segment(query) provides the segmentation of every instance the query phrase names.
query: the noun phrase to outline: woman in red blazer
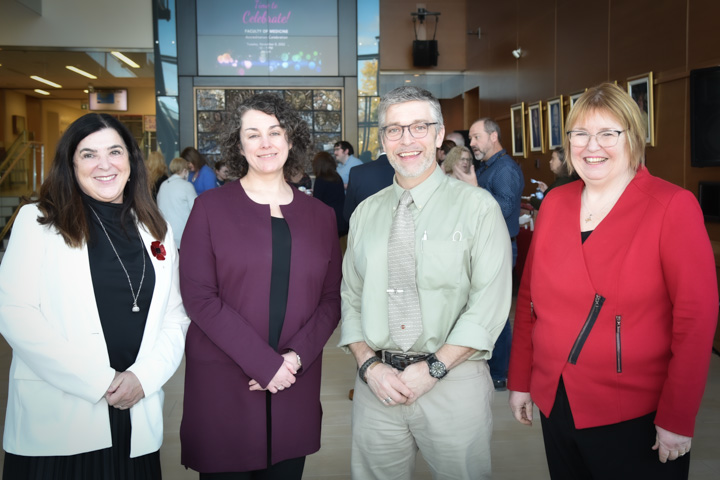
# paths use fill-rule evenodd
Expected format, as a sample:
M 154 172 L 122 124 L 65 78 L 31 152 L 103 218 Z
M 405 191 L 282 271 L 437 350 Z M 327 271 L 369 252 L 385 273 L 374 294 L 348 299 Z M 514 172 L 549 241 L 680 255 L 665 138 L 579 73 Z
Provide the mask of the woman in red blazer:
M 695 418 L 705 386 L 718 310 L 717 284 L 713 254 L 698 203 L 690 192 L 655 177 L 644 167 L 645 125 L 640 110 L 628 94 L 615 85 L 605 84 L 589 89 L 570 110 L 565 148 L 570 154 L 569 173 L 577 172 L 582 180 L 556 188 L 545 198 L 533 237 L 518 296 L 509 375 L 510 405 L 516 420 L 531 425 L 533 402 L 540 408 L 548 464 L 552 479 L 687 479 Z
M 200 479 L 243 479 L 248 478 L 301 479 L 305 457 L 320 448 L 321 409 L 320 390 L 322 350 L 340 319 L 341 258 L 334 211 L 320 201 L 299 192 L 284 181 L 285 175 L 301 168 L 311 141 L 308 127 L 284 100 L 269 93 L 248 98 L 240 104 L 223 141 L 223 154 L 232 175 L 241 178 L 198 196 L 184 231 L 180 266 L 181 294 L 191 320 L 186 346 L 186 371 L 183 418 L 181 426 L 182 464 L 200 472 Z

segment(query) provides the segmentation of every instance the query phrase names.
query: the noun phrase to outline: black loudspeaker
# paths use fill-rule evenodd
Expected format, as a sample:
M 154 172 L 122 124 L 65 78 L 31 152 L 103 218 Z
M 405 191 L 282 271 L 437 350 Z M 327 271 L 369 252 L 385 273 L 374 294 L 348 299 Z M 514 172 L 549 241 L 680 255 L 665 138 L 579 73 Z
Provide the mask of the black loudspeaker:
M 413 43 L 413 65 L 416 67 L 422 67 L 437 66 L 438 52 L 438 44 L 437 40 L 415 40 Z
M 699 201 L 705 220 L 708 221 L 720 222 L 720 182 L 699 182 Z
M 691 70 L 690 75 L 691 164 L 694 167 L 720 166 L 720 67 L 712 67 L 703 69 Z

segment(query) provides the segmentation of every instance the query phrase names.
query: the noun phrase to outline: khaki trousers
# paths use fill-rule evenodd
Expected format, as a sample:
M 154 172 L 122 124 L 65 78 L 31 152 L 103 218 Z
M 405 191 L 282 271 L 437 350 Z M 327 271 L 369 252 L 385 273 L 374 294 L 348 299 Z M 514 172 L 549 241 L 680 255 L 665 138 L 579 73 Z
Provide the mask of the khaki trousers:
M 492 432 L 492 416 L 491 407 L 494 394 L 494 388 L 486 361 L 466 361 L 454 368 L 429 391 L 410 406 L 399 405 L 387 406 L 373 394 L 369 387 L 357 378 L 353 402 L 351 471 L 353 480 L 412 480 L 418 448 L 430 467 L 434 480 L 478 480 L 491 478 L 491 463 L 490 444 Z

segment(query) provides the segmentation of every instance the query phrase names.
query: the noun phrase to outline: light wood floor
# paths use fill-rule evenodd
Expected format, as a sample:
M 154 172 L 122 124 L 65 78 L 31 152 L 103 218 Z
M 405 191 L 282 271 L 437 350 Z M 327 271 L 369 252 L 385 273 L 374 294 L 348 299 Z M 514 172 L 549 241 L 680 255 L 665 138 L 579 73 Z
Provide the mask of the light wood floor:
M 322 446 L 321 450 L 307 459 L 304 478 L 310 480 L 349 480 L 350 440 L 351 429 L 350 418 L 352 403 L 347 397 L 349 389 L 354 385 L 355 366 L 351 356 L 345 354 L 336 347 L 338 336 L 337 330 L 325 348 L 323 380 L 321 394 L 324 411 Z M 492 450 L 494 479 L 499 480 L 549 480 L 544 457 L 544 452 L 539 424 L 530 428 L 522 426 L 512 418 L 507 404 L 508 392 L 496 392 L 493 409 L 494 431 Z M 697 422 L 696 435 L 693 442 L 690 480 L 717 480 L 720 476 L 720 357 L 713 355 L 707 387 Z M 182 414 L 184 368 L 184 364 L 165 386 L 166 396 L 164 412 L 165 428 L 165 438 L 161 453 L 164 480 L 198 479 L 198 475 L 180 465 L 179 427 Z M 11 351 L 3 339 L 0 343 L 0 419 L 4 423 L 5 409 L 7 398 L 7 380 Z M 415 480 L 430 480 L 431 476 L 423 460 L 418 457 Z

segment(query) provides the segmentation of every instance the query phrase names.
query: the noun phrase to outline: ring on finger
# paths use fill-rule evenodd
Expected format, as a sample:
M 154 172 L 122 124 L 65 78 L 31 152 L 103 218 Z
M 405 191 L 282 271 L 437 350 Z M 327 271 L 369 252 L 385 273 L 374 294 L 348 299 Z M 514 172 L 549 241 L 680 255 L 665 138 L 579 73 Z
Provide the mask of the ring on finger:
M 392 402 L 392 398 L 388 396 L 388 397 L 384 399 L 384 402 L 388 404 L 390 404 Z

